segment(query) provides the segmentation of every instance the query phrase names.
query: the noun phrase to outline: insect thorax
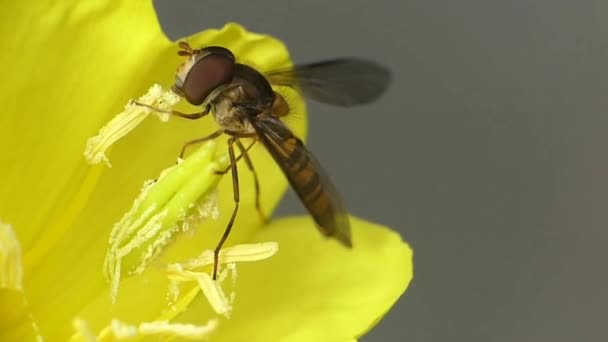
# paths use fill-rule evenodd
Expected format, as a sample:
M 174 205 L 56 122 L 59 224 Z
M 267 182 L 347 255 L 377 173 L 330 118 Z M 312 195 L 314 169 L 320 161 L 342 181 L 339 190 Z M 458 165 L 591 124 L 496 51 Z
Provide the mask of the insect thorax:
M 236 64 L 234 77 L 231 83 L 224 87 L 211 102 L 214 117 L 220 126 L 225 129 L 234 132 L 249 134 L 256 133 L 250 122 L 260 115 L 275 115 L 272 111 L 277 96 L 267 80 L 260 72 L 248 66 L 241 64 Z
M 247 134 L 253 134 L 255 131 L 249 120 L 250 115 L 256 116 L 255 115 L 244 110 L 245 108 L 236 104 L 232 97 L 219 96 L 212 105 L 214 118 L 221 127 L 229 131 Z

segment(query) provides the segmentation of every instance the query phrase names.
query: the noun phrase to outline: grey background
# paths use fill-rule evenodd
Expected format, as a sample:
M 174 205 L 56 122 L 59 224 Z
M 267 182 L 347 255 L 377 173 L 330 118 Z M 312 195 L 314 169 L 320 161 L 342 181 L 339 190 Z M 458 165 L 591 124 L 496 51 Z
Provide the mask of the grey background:
M 608 1 L 537 0 L 387 1 L 354 0 L 348 1 L 164 1 L 155 1 L 162 24 L 170 37 L 177 38 L 210 27 L 220 27 L 227 21 L 237 21 L 254 31 L 273 34 L 286 42 L 295 60 L 301 62 L 342 55 L 356 55 L 376 59 L 394 70 L 394 82 L 388 94 L 377 103 L 364 108 L 344 110 L 311 103 L 309 108 L 311 125 L 309 145 L 330 172 L 354 214 L 397 228 L 415 248 L 416 275 L 411 287 L 381 323 L 362 341 L 608 341 L 608 278 L 606 274 L 608 146 L 608 34 Z M 291 193 L 280 207 L 279 214 L 304 212 Z

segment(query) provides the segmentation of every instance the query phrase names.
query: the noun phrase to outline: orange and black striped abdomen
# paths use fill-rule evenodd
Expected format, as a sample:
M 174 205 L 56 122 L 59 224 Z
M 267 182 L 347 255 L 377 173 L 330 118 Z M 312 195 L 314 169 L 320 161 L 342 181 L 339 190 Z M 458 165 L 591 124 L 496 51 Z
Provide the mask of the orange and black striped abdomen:
M 304 145 L 302 141 L 293 135 L 289 129 L 279 120 L 273 117 L 257 118 L 251 121 L 258 135 L 259 139 L 264 145 L 282 170 L 294 190 L 315 221 L 318 227 L 324 235 L 333 237 L 348 246 L 352 246 L 348 216 L 341 199 L 330 180 L 314 157 Z

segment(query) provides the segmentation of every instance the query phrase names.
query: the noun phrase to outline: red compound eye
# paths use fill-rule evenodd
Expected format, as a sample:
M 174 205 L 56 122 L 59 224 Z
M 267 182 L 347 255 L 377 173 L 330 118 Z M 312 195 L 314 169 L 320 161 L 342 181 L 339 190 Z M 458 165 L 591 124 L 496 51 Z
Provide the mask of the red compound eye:
M 233 54 L 227 49 L 220 47 L 206 47 L 199 51 L 199 56 L 188 72 L 186 77 L 180 89 L 188 102 L 194 105 L 198 105 L 202 104 L 209 94 L 218 87 L 231 81 L 233 77 L 235 65 L 235 59 Z

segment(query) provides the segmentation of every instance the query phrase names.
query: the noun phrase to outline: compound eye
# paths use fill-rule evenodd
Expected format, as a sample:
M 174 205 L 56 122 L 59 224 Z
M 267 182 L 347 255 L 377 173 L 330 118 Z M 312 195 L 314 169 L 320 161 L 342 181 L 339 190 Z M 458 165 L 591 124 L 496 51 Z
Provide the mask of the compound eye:
M 230 82 L 233 78 L 235 63 L 234 55 L 227 49 L 220 47 L 208 47 L 203 49 L 199 52 L 196 60 L 188 72 L 183 84 L 179 87 L 187 101 L 194 105 L 201 105 L 212 91 L 222 85 Z

